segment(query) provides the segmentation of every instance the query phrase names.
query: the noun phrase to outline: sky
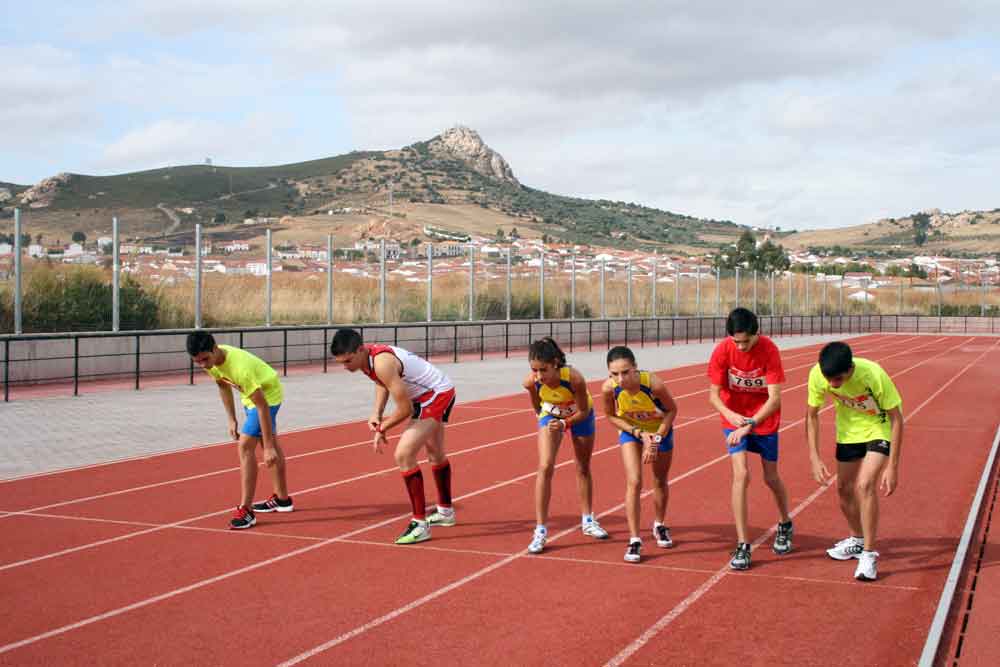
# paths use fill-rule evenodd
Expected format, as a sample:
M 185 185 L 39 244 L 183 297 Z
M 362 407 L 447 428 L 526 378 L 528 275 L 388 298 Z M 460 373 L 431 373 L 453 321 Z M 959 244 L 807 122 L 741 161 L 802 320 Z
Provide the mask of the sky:
M 994 0 L 885 2 L 778 0 L 767 2 L 561 2 L 302 0 L 287 5 L 261 0 L 191 0 L 69 3 L 0 1 L 5 23 L 0 40 L 0 181 L 30 184 L 60 172 L 106 175 L 206 160 L 229 166 L 274 165 L 364 150 L 392 149 L 428 139 L 457 124 L 472 128 L 508 161 L 521 183 L 552 193 L 627 201 L 700 217 L 788 229 L 834 228 L 936 208 L 952 211 L 1000 208 L 1000 4 Z

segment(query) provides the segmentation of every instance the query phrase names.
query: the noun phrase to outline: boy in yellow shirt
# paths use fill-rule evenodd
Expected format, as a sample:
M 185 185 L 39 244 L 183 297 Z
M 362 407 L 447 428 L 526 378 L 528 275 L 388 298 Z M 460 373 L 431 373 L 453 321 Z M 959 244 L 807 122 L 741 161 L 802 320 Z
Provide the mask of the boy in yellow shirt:
M 819 361 L 809 373 L 806 423 L 813 475 L 817 482 L 824 483 L 831 475 L 819 455 L 819 411 L 829 394 L 836 402 L 838 489 L 841 508 L 852 534 L 826 551 L 835 560 L 859 559 L 854 578 L 863 581 L 874 581 L 877 577 L 878 552 L 874 550 L 879 513 L 877 489 L 881 488 L 887 497 L 896 489 L 903 432 L 902 400 L 891 378 L 877 363 L 861 358 L 853 358 L 851 348 L 844 342 L 831 342 L 820 351 Z
M 222 402 L 229 418 L 229 434 L 234 440 L 238 440 L 242 488 L 241 500 L 230 522 L 230 529 L 247 529 L 256 524 L 255 512 L 293 512 L 293 503 L 287 492 L 285 457 L 277 441 L 276 416 L 283 399 L 283 389 L 276 371 L 261 359 L 242 349 L 226 345 L 217 345 L 211 333 L 199 331 L 187 335 L 186 347 L 195 364 L 203 368 L 217 383 Z M 262 443 L 265 463 L 270 471 L 275 493 L 265 501 L 252 503 L 256 486 L 258 465 L 255 452 L 258 443 Z M 242 429 L 238 429 L 232 387 L 239 391 L 246 415 Z

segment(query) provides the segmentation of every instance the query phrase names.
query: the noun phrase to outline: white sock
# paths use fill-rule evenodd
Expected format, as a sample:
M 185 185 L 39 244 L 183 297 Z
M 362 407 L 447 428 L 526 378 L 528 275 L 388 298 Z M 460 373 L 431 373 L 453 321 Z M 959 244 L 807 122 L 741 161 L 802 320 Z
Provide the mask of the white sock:
M 634 543 L 638 543 L 641 544 L 642 542 L 641 538 L 637 536 L 632 536 L 629 541 L 630 544 Z
M 660 526 L 665 525 L 658 521 L 654 521 L 653 526 L 653 528 L 654 530 Z
M 593 514 L 583 514 L 582 517 L 582 524 L 586 524 L 594 521 L 594 519 Z
M 452 515 L 454 512 L 454 507 L 443 507 L 437 504 L 437 510 L 440 514 L 448 516 Z

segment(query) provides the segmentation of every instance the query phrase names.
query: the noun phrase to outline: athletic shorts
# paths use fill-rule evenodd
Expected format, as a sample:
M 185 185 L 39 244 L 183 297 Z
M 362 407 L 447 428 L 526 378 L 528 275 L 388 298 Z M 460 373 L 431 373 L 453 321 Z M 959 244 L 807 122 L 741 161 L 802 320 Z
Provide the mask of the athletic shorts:
M 570 427 L 571 434 L 575 437 L 582 437 L 593 436 L 596 431 L 596 423 L 595 414 L 592 409 L 585 420 Z M 539 426 L 545 426 L 551 421 L 557 418 L 549 414 L 544 414 L 538 421 Z
M 421 401 L 422 396 L 412 401 L 413 409 L 412 420 L 433 419 L 443 423 L 447 423 L 450 417 L 450 413 L 454 405 L 456 398 L 455 388 L 446 391 L 431 395 L 425 401 Z
M 882 439 L 859 443 L 837 443 L 836 450 L 836 459 L 841 462 L 850 462 L 859 460 L 864 458 L 869 451 L 888 456 L 890 452 L 890 442 Z
M 262 434 L 257 407 L 249 408 L 245 407 L 245 411 L 246 417 L 240 432 L 245 435 L 253 437 L 262 437 Z M 276 416 L 280 407 L 280 403 L 279 405 L 270 406 L 270 412 L 272 424 L 272 431 L 276 436 L 277 432 Z
M 745 436 L 734 446 L 727 446 L 730 455 L 743 451 L 755 453 L 759 454 L 763 459 L 772 462 L 777 462 L 778 458 L 778 432 L 764 435 L 752 433 Z M 723 429 L 724 436 L 727 438 L 733 431 L 733 429 Z
M 672 451 L 674 447 L 673 436 L 673 431 L 672 429 L 664 436 L 663 436 L 657 448 L 657 452 L 667 452 Z M 641 440 L 635 437 L 630 432 L 621 431 L 619 437 L 619 444 L 623 445 L 632 442 L 641 444 Z

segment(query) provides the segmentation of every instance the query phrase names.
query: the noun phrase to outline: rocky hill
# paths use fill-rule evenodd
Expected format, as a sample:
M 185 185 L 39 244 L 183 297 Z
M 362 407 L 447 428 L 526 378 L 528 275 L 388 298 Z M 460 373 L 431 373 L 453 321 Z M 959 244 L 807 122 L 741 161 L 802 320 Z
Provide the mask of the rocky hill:
M 144 237 L 189 233 L 196 223 L 216 226 L 218 232 L 249 217 L 289 220 L 325 215 L 361 215 L 360 222 L 370 227 L 373 219 L 406 218 L 409 207 L 419 212 L 423 223 L 439 224 L 448 229 L 450 219 L 493 231 L 506 226 L 559 240 L 600 245 L 713 248 L 727 240 L 734 240 L 742 229 L 730 222 L 706 220 L 629 203 L 582 199 L 551 194 L 519 183 L 506 159 L 489 147 L 473 129 L 456 126 L 431 139 L 390 151 L 361 151 L 313 161 L 269 167 L 241 168 L 207 165 L 188 165 L 110 176 L 59 174 L 27 189 L 19 185 L 1 205 L 8 214 L 14 205 L 23 207 L 33 227 L 59 237 L 80 230 L 91 236 L 108 232 L 113 214 L 125 221 L 131 236 Z

